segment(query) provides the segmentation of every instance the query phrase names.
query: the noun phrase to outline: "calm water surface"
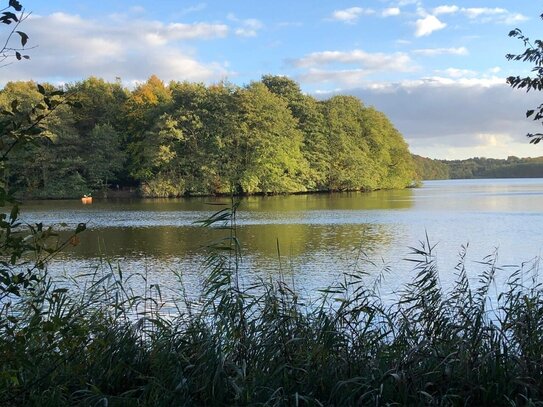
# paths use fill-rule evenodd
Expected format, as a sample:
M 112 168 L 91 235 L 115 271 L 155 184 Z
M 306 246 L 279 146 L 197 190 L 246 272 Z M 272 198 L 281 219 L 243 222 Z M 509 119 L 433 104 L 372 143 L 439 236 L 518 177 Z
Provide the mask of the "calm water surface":
M 474 277 L 483 268 L 478 262 L 498 248 L 498 264 L 519 264 L 540 255 L 543 244 L 543 179 L 498 179 L 494 180 L 463 180 L 427 181 L 422 188 L 405 190 L 362 193 L 321 194 L 246 198 L 241 201 L 238 217 L 238 232 L 243 252 L 243 272 L 246 277 L 276 278 L 280 270 L 296 286 L 310 292 L 333 283 L 343 271 L 365 270 L 373 276 L 387 266 L 391 269 L 385 275 L 384 286 L 390 293 L 412 278 L 412 264 L 404 259 L 410 257 L 410 246 L 418 247 L 421 240 L 428 238 L 435 247 L 442 282 L 446 286 L 454 282 L 454 269 L 462 245 L 469 244 L 467 265 Z M 150 281 L 166 287 L 176 285 L 173 271 L 178 272 L 189 287 L 199 287 L 203 271 L 201 265 L 206 252 L 205 245 L 225 232 L 200 228 L 194 222 L 205 218 L 220 208 L 209 203 L 228 203 L 228 199 L 210 198 L 177 199 L 98 200 L 91 205 L 83 205 L 78 201 L 38 201 L 23 205 L 23 218 L 28 222 L 42 222 L 72 229 L 80 222 L 88 222 L 88 230 L 82 235 L 81 244 L 64 252 L 52 267 L 56 270 L 77 273 L 99 264 L 102 257 L 122 267 L 124 273 L 145 273 Z M 362 260 L 365 255 L 376 263 L 374 267 Z M 504 280 L 507 270 L 498 275 L 498 281 Z

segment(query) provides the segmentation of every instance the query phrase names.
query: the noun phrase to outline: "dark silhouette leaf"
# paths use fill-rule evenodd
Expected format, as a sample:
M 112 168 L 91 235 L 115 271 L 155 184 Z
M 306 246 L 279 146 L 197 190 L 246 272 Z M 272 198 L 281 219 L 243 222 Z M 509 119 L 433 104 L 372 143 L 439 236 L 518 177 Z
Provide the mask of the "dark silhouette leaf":
M 19 31 L 16 31 L 16 32 L 21 38 L 21 43 L 23 47 L 26 45 L 29 38 L 27 34 L 23 32 Z
M 10 0 L 9 2 L 9 6 L 14 8 L 17 11 L 21 11 L 22 9 L 22 5 L 18 2 L 20 1 L 14 0 Z

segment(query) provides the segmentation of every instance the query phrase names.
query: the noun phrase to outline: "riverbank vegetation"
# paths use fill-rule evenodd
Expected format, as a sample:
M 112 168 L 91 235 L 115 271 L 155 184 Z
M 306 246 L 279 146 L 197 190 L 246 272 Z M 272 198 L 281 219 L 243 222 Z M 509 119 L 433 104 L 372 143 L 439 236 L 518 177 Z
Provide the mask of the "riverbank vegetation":
M 522 158 L 511 156 L 506 159 L 496 159 L 479 157 L 462 160 L 437 160 L 413 155 L 413 160 L 416 168 L 416 172 L 419 178 L 428 180 L 437 179 L 460 179 L 483 178 L 543 178 L 543 157 Z
M 124 276 L 121 269 L 109 264 L 56 286 L 45 270 L 16 294 L 11 293 L 11 306 L 2 306 L 0 333 L 0 404 L 7 406 L 89 406 L 338 405 L 475 405 L 484 406 L 539 405 L 543 402 L 543 291 L 537 280 L 538 262 L 508 269 L 511 276 L 498 296 L 492 289 L 496 276 L 505 271 L 497 266 L 495 254 L 484 259 L 478 282 L 470 278 L 463 248 L 454 271 L 457 281 L 449 290 L 441 287 L 434 248 L 426 241 L 412 251 L 413 279 L 394 298 L 382 299 L 379 282 L 394 270 L 376 272 L 370 261 L 345 272 L 336 284 L 310 296 L 288 285 L 279 268 L 276 281 L 263 281 L 239 276 L 239 241 L 236 235 L 234 212 L 225 208 L 202 224 L 222 227 L 226 237 L 209 248 L 202 294 L 188 293 L 181 280 L 172 302 L 167 302 L 161 287 L 145 284 L 145 276 Z M 137 294 L 130 289 L 133 279 L 143 279 L 145 290 Z
M 25 198 L 69 198 L 109 189 L 138 188 L 142 196 L 159 197 L 217 194 L 269 194 L 314 191 L 370 190 L 407 187 L 414 179 L 413 163 L 406 143 L 384 114 L 350 96 L 335 96 L 322 102 L 302 93 L 297 83 L 284 77 L 268 76 L 243 87 L 222 83 L 207 86 L 201 83 L 173 82 L 165 84 L 156 76 L 130 90 L 119 82 L 111 83 L 92 77 L 65 87 L 66 95 L 78 103 L 78 107 L 62 106 L 47 120 L 47 137 L 10 155 L 9 172 L 5 176 L 9 186 Z M 11 82 L 0 93 L 0 107 L 7 108 L 17 99 L 22 112 L 35 104 L 41 96 L 33 82 Z M 52 85 L 42 85 L 52 91 Z

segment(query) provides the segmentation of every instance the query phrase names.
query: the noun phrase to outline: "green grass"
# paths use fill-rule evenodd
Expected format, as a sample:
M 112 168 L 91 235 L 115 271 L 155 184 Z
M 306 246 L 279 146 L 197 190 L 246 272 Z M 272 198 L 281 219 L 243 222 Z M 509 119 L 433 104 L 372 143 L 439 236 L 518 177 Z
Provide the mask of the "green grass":
M 457 405 L 484 406 L 543 405 L 543 294 L 537 279 L 538 266 L 517 268 L 511 275 L 500 296 L 489 295 L 497 270 L 495 254 L 486 258 L 480 279 L 472 288 L 465 265 L 465 250 L 460 253 L 454 286 L 447 291 L 440 286 L 433 248 L 425 241 L 412 251 L 413 281 L 404 287 L 397 301 L 384 303 L 380 298 L 376 285 L 368 283 L 368 276 L 360 272 L 346 273 L 339 283 L 322 291 L 320 300 L 307 303 L 278 276 L 278 281 L 262 281 L 246 286 L 238 280 L 239 248 L 235 227 L 235 211 L 224 210 L 202 223 L 225 228 L 225 239 L 210 245 L 202 299 L 190 303 L 179 286 L 179 311 L 173 315 L 161 312 L 162 297 L 159 288 L 151 285 L 141 297 L 131 292 L 123 274 L 112 266 L 87 277 L 84 290 L 56 289 L 46 274 L 9 307 L 2 310 L 0 332 L 0 406 L 203 406 L 232 405 L 284 406 Z

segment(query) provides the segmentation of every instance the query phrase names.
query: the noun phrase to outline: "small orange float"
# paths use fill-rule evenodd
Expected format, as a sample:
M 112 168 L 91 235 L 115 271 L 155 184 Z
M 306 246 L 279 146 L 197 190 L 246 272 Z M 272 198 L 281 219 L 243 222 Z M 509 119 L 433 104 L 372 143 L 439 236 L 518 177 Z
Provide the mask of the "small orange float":
M 81 202 L 84 204 L 92 204 L 92 197 L 90 196 L 85 195 L 81 198 Z

